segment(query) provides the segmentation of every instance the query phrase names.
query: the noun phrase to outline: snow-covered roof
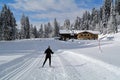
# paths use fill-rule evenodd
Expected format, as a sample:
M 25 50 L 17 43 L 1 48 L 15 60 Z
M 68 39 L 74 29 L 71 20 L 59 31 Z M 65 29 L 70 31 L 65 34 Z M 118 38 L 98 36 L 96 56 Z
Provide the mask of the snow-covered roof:
M 59 33 L 62 34 L 72 34 L 72 33 L 76 34 L 84 32 L 87 32 L 95 34 L 99 34 L 99 31 L 86 30 L 60 30 Z

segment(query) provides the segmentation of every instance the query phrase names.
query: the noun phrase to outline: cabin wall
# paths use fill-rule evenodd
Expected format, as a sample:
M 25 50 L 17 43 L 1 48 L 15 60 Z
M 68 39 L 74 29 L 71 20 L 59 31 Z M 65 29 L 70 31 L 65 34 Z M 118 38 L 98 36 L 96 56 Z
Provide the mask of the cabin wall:
M 77 35 L 77 39 L 86 40 L 93 40 L 98 39 L 98 35 L 97 34 L 87 33 L 80 33 Z

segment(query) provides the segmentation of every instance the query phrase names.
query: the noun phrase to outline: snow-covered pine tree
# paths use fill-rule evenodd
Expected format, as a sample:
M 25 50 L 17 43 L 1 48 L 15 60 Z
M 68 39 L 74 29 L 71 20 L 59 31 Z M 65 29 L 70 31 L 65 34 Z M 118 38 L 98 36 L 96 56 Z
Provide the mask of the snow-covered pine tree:
M 1 41 L 3 37 L 2 34 L 3 36 L 3 32 L 2 29 L 3 31 L 2 22 L 2 16 L 0 11 L 0 39 Z
M 30 38 L 34 38 L 34 31 L 33 24 L 31 24 L 30 27 Z
M 95 31 L 100 31 L 100 26 L 101 28 L 100 23 L 99 21 L 95 26 L 94 32 Z
M 101 35 L 103 32 L 103 24 L 102 19 L 99 23 L 99 29 Z
M 14 40 L 16 37 L 16 21 L 13 14 L 9 8 L 8 8 L 6 4 L 2 7 L 2 10 L 0 14 L 0 34 L 1 32 L 0 39 L 3 40 Z
M 119 13 L 120 16 L 120 0 L 115 0 L 115 10 L 118 14 Z
M 111 7 L 110 18 L 108 22 L 107 29 L 107 33 L 116 33 L 117 31 L 116 30 L 117 26 L 116 17 L 115 9 L 113 5 L 113 3 L 111 3 Z
M 36 26 L 34 26 L 33 31 L 34 38 L 38 38 L 38 32 Z
M 27 20 L 25 22 L 26 34 L 26 39 L 29 39 L 30 37 L 30 24 L 28 16 L 27 16 L 25 20 Z
M 11 29 L 10 36 L 11 40 L 15 40 L 17 36 L 16 36 L 18 29 L 17 31 L 16 25 L 17 27 L 16 21 L 12 12 L 11 13 L 11 18 L 9 23 L 11 27 Z
M 100 20 L 102 20 L 103 11 L 103 7 L 101 7 L 99 12 Z
M 74 24 L 74 29 L 78 30 L 82 30 L 82 25 L 81 27 L 82 22 L 81 18 L 77 16 Z
M 55 17 L 54 22 L 54 37 L 58 37 L 59 35 L 59 25 Z
M 93 7 L 92 12 L 90 18 L 91 21 L 93 21 L 93 17 L 95 16 L 96 9 L 94 8 Z
M 50 23 L 51 22 L 47 22 L 49 23 L 44 25 L 45 33 L 45 38 L 49 38 L 52 37 L 52 27 Z
M 70 21 L 71 20 L 67 19 L 64 21 L 64 25 L 63 29 L 70 30 Z
M 50 22 L 49 21 L 47 25 L 48 29 L 48 34 L 49 38 L 53 36 L 53 32 L 52 34 L 53 30 L 53 29 Z
M 120 25 L 120 16 L 118 12 L 116 12 L 116 15 L 117 25 Z
M 30 37 L 30 24 L 28 16 L 27 18 L 23 13 L 21 20 L 21 38 L 24 39 L 29 39 Z
M 100 29 L 100 13 L 98 9 L 97 11 L 96 9 L 95 14 L 93 18 L 93 30 L 99 31 Z
M 96 25 L 98 22 L 98 11 L 94 8 L 93 8 L 91 16 L 92 20 L 91 18 L 91 25 L 92 25 L 89 29 L 93 30 L 96 29 Z
M 90 25 L 90 13 L 88 11 L 84 11 L 86 12 L 84 13 L 81 21 L 80 29 L 83 30 L 88 30 L 90 27 L 89 23 Z
M 104 13 L 107 19 L 107 22 L 110 15 L 111 6 L 112 0 L 104 0 Z
M 39 35 L 39 38 L 43 38 L 43 32 L 44 34 L 43 27 L 43 26 L 42 23 L 39 29 L 39 33 L 38 31 Z
M 102 25 L 100 29 L 101 31 L 101 33 L 106 34 L 107 32 L 107 18 L 105 14 L 105 6 L 103 6 L 103 10 L 102 21 Z
M 25 15 L 23 13 L 21 20 L 21 30 L 20 35 L 21 33 L 21 39 L 25 39 L 26 38 L 25 35 L 26 37 L 25 28 L 25 21 L 26 23 L 25 19 Z
M 49 37 L 48 33 L 49 35 L 49 29 L 47 25 L 48 24 L 44 24 L 44 28 L 45 36 L 44 34 L 45 38 L 48 38 Z

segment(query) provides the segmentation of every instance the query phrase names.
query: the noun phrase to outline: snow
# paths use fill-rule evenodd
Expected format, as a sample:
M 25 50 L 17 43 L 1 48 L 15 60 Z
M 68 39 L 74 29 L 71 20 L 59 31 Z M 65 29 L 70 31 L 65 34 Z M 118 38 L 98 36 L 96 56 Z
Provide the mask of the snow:
M 60 34 L 72 34 L 74 32 L 76 34 L 84 32 L 89 32 L 95 34 L 99 34 L 99 32 L 98 31 L 86 30 L 60 30 Z
M 70 41 L 72 40 L 66 41 L 62 41 L 51 39 L 36 39 L 9 41 L 1 41 L 0 44 L 0 80 L 119 80 L 120 78 L 120 56 L 119 52 L 120 46 L 120 33 L 115 34 L 100 35 L 98 40 L 74 40 L 74 42 Z M 44 60 L 45 55 L 43 53 L 48 46 L 49 44 L 54 52 L 52 56 L 52 67 L 49 67 L 48 62 L 46 63 L 44 68 L 41 67 Z

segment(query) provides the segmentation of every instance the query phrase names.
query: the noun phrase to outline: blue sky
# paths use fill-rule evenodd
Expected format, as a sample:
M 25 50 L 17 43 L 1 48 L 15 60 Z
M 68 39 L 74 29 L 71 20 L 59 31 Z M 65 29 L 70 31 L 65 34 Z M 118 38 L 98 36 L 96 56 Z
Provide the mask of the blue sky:
M 40 26 L 41 23 L 53 22 L 54 18 L 58 18 L 57 19 L 61 24 L 62 25 L 65 19 L 70 19 L 72 23 L 74 19 L 78 16 L 80 16 L 81 17 L 84 12 L 84 11 L 88 10 L 86 11 L 91 11 L 91 9 L 95 7 L 95 8 L 99 8 L 103 3 L 103 0 L 0 0 L 0 11 L 3 4 L 7 4 L 10 8 L 14 14 L 15 17 L 18 25 L 20 24 L 20 19 L 23 13 L 27 16 L 29 16 L 30 20 L 30 24 L 31 23 L 37 26 Z

